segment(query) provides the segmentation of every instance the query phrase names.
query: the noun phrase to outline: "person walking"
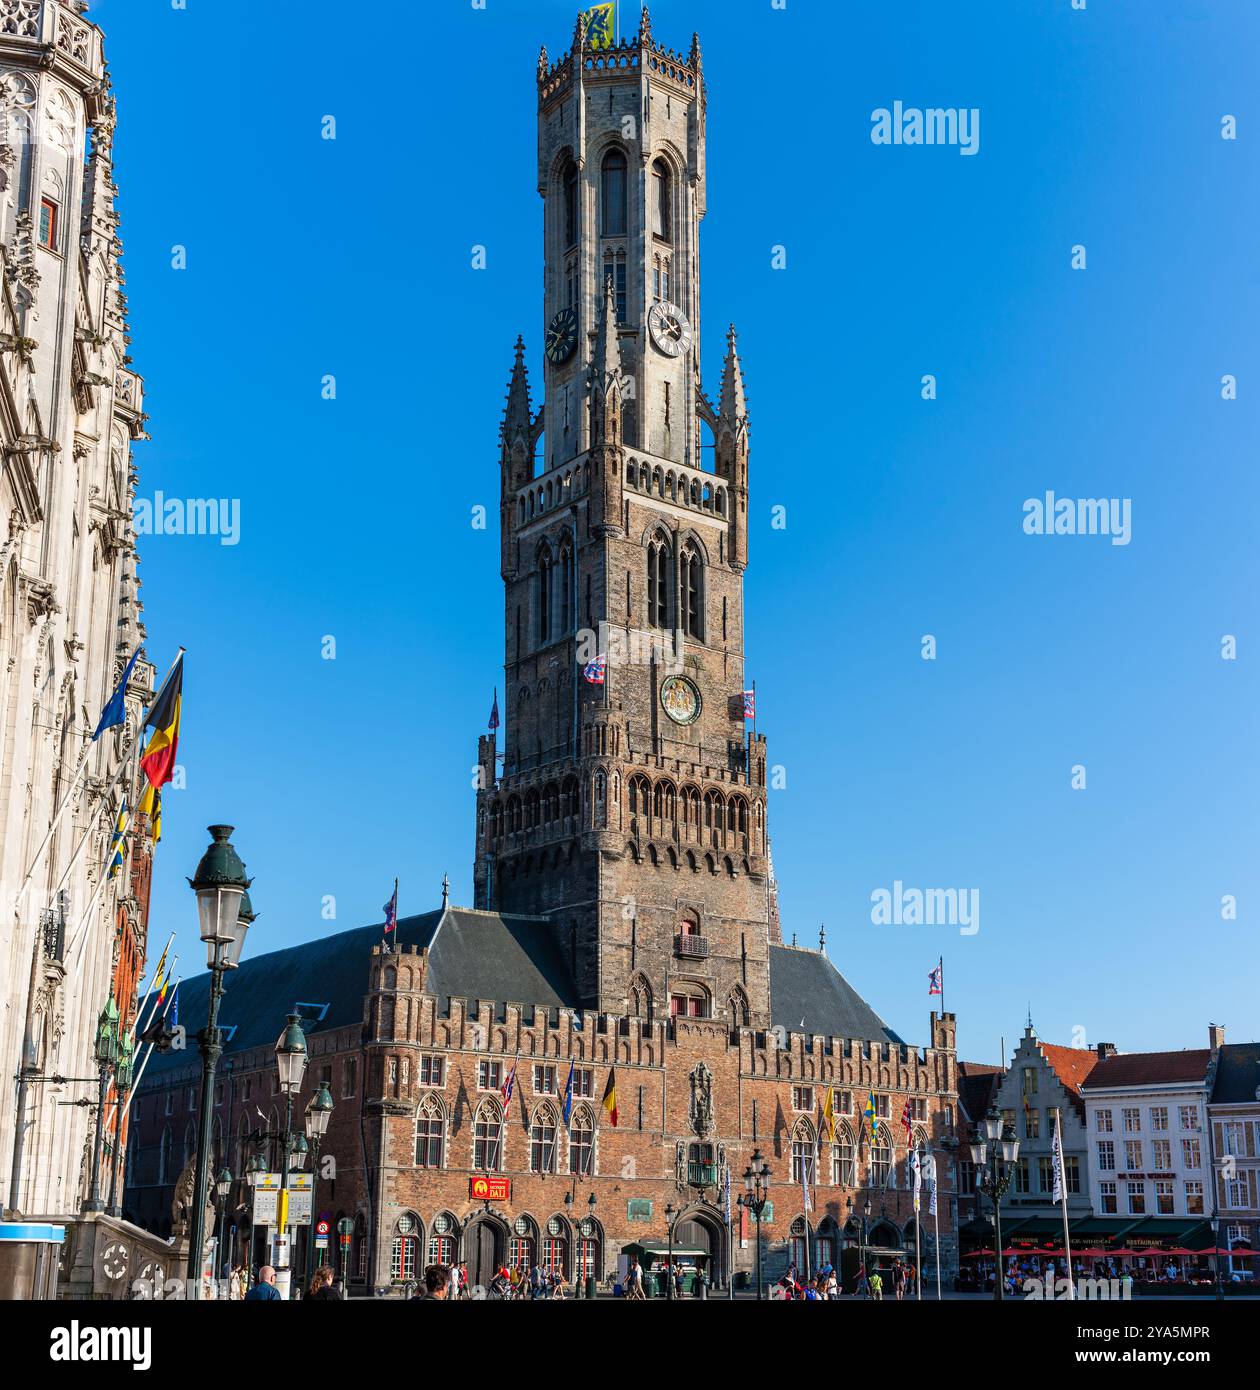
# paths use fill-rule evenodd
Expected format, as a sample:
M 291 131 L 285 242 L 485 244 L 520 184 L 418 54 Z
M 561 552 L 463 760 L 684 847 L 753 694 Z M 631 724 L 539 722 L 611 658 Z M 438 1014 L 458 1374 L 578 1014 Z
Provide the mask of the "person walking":
M 324 1265 L 316 1269 L 313 1275 L 307 1295 L 308 1299 L 326 1301 L 341 1301 L 340 1296 L 333 1286 L 333 1272 L 330 1266 Z
M 684 1296 L 684 1274 L 681 1266 L 676 1263 L 673 1273 L 674 1292 L 676 1300 L 681 1300 Z
M 636 1258 L 632 1257 L 626 1274 L 626 1299 L 645 1300 L 643 1285 L 643 1271 Z
M 543 1295 L 544 1282 L 540 1266 L 535 1262 L 531 1268 L 530 1279 L 531 1298 L 538 1301 Z
M 271 1265 L 264 1265 L 259 1270 L 258 1282 L 248 1291 L 243 1301 L 281 1301 L 281 1295 L 276 1286 L 276 1270 Z
M 882 1301 L 883 1295 L 883 1280 L 877 1268 L 871 1275 L 869 1281 L 871 1298 L 876 1301 Z
M 865 1300 L 870 1297 L 870 1282 L 864 1265 L 860 1266 L 857 1280 L 854 1292 L 855 1296 Z

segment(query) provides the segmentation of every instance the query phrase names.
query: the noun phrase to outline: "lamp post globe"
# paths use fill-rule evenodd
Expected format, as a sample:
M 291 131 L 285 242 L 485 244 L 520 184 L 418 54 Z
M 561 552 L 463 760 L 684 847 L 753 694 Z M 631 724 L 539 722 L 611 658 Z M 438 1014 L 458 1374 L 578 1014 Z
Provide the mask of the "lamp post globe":
M 305 1130 L 308 1140 L 315 1144 L 326 1135 L 334 1104 L 329 1086 L 326 1082 L 321 1082 L 320 1086 L 312 1096 L 305 1109 Z
M 299 1014 L 289 1014 L 286 1026 L 277 1041 L 275 1051 L 278 1079 L 281 1092 L 291 1098 L 300 1092 L 308 1060 L 307 1048 Z
M 193 1299 L 204 1298 L 203 1266 L 206 1210 L 209 1193 L 212 1134 L 214 1075 L 222 1049 L 222 1035 L 217 1021 L 225 971 L 237 967 L 252 914 L 246 919 L 241 910 L 250 880 L 230 838 L 234 827 L 222 824 L 209 826 L 211 841 L 188 882 L 197 898 L 200 939 L 206 944 L 208 965 L 211 975 L 207 1025 L 201 1036 L 202 1078 L 187 1272 Z

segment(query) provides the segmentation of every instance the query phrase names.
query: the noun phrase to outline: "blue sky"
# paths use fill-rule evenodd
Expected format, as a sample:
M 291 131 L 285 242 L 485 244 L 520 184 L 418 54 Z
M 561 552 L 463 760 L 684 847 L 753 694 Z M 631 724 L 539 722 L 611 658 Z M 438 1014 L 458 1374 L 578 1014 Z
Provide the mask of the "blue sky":
M 727 320 L 738 325 L 753 418 L 746 646 L 772 762 L 787 774 L 769 809 L 785 931 L 812 946 L 824 921 L 830 957 L 904 1037 L 927 1041 L 926 973 L 942 953 L 963 1056 L 994 1061 L 1031 1015 L 1045 1039 L 1139 1049 L 1205 1046 L 1209 1019 L 1255 1038 L 1260 918 L 1256 544 L 1260 181 L 1255 84 L 1260 13 L 1250 0 L 1088 0 L 826 4 L 818 0 L 657 0 L 653 34 L 679 49 L 699 30 L 709 88 L 709 211 L 701 233 L 705 382 L 715 388 Z M 498 533 L 471 529 L 470 508 L 497 505 L 497 427 L 517 332 L 540 381 L 540 202 L 535 191 L 535 58 L 567 49 L 577 6 L 545 0 L 247 3 L 243 0 L 97 0 L 121 111 L 116 153 L 135 359 L 147 382 L 152 442 L 137 446 L 142 496 L 240 498 L 242 538 L 144 537 L 140 554 L 151 654 L 163 667 L 181 642 L 188 648 L 181 755 L 188 787 L 168 797 L 150 931 L 177 929 L 185 966 L 202 967 L 188 876 L 215 820 L 229 820 L 256 884 L 251 954 L 375 920 L 397 874 L 404 914 L 434 907 L 447 870 L 456 901 L 471 901 L 472 761 L 502 660 Z M 870 113 L 892 104 L 980 108 L 980 150 L 873 146 Z M 1132 541 L 1024 535 L 1023 500 L 1045 494 L 1132 499 Z M 871 894 L 893 885 L 979 889 L 981 930 L 871 924 Z M 472 245 L 487 247 L 488 269 L 470 270 Z M 1238 660 L 1221 660 L 1223 635 L 1237 635 Z

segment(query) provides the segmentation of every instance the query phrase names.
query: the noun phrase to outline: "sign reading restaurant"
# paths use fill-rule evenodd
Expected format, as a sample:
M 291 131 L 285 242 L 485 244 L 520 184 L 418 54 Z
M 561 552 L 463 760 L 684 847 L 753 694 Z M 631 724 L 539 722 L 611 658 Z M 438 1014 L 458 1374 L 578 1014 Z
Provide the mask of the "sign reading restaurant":
M 511 1190 L 511 1179 L 504 1177 L 477 1176 L 470 1179 L 470 1196 L 477 1200 L 504 1201 L 510 1200 Z

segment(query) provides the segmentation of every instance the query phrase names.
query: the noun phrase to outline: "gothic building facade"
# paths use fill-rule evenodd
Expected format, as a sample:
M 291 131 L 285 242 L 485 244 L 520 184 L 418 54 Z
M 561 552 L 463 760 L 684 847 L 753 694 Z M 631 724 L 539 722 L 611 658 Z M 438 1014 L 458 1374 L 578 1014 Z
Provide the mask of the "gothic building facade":
M 124 870 L 98 890 L 127 778 L 120 777 L 154 673 L 143 660 L 135 666 L 127 698 L 127 724 L 90 741 L 97 717 L 143 635 L 131 514 L 136 480 L 130 447 L 144 436 L 143 387 L 131 361 L 112 166 L 115 108 L 100 30 L 84 17 L 85 4 L 50 0 L 0 0 L 0 490 L 0 1068 L 7 1094 L 0 1112 L 0 1204 L 29 1214 L 74 1214 L 85 1197 L 97 1116 L 93 1048 L 98 1015 L 113 996 L 126 1024 L 144 954 L 149 876 L 149 840 L 131 837 Z M 63 805 L 67 810 L 50 842 L 46 835 Z M 13 1078 L 23 1079 L 15 1112 Z
M 852 989 L 822 952 L 782 944 L 769 856 L 766 737 L 746 733 L 743 586 L 749 559 L 749 423 L 741 363 L 730 331 L 716 394 L 700 384 L 699 224 L 705 213 L 707 92 L 698 40 L 684 56 L 656 42 L 645 9 L 639 34 L 608 49 L 590 47 L 580 25 L 569 54 L 538 62 L 538 172 L 545 245 L 543 401 L 534 403 L 519 339 L 500 436 L 505 688 L 503 755 L 494 730 L 479 742 L 473 903 L 402 920 L 387 953 L 378 924 L 240 963 L 220 1015 L 231 1035 L 215 1104 L 215 1159 L 239 1177 L 260 1139 L 282 1127 L 271 1051 L 289 1008 L 305 1018 L 311 1061 L 300 1105 L 324 1081 L 337 1103 L 324 1150 L 335 1161 L 314 1192 L 316 1214 L 353 1223 L 347 1281 L 361 1290 L 405 1284 L 429 1261 L 463 1259 L 480 1283 L 500 1264 L 542 1262 L 570 1276 L 605 1276 L 627 1245 L 685 1245 L 718 1287 L 755 1265 L 754 1227 L 735 1202 L 755 1150 L 772 1171 L 764 1227 L 768 1265 L 855 1261 L 860 1244 L 887 1260 L 914 1250 L 916 1217 L 907 1178 L 907 1143 L 935 1149 L 942 1183 L 935 1222 L 920 1212 L 924 1258 L 933 1258 L 936 1226 L 947 1277 L 954 1260 L 952 1158 L 957 1090 L 953 1015 L 932 1015 L 927 1046 L 908 1046 Z M 136 1102 L 125 1211 L 162 1230 L 172 1185 L 192 1155 L 198 1076 L 195 1055 L 155 1057 Z M 204 1015 L 205 978 L 181 986 L 181 1013 L 190 1028 Z M 239 1252 L 252 1230 L 246 1192 L 229 1204 Z M 835 1135 L 820 1120 L 828 1096 L 834 1097 Z M 601 1104 L 615 1073 L 616 1118 Z

